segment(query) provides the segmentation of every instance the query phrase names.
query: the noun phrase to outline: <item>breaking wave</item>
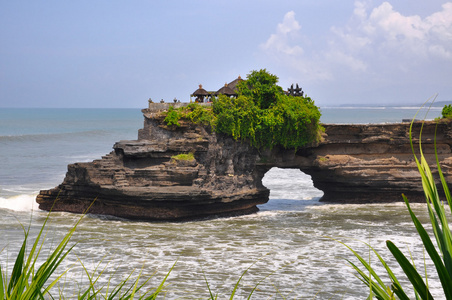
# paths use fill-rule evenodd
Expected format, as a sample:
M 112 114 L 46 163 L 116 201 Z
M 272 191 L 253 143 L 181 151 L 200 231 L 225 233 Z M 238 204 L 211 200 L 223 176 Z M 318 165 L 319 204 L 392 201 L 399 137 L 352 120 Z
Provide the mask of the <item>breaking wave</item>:
M 37 195 L 38 194 L 21 194 L 23 195 L 18 195 L 10 197 L 0 197 L 0 209 L 7 209 L 15 211 L 27 211 L 38 210 L 38 205 L 35 200 Z

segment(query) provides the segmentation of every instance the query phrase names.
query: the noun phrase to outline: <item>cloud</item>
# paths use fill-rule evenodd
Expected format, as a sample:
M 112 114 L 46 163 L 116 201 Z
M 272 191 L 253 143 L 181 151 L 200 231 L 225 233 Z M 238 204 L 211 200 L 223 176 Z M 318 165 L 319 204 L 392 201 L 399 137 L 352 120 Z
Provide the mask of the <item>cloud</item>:
M 265 43 L 260 46 L 265 51 L 281 54 L 290 55 L 299 55 L 303 54 L 303 50 L 301 46 L 297 45 L 292 46 L 291 44 L 296 38 L 301 28 L 300 24 L 295 19 L 295 13 L 292 11 L 286 13 L 283 19 L 283 22 L 277 25 L 277 29 L 276 33 L 272 34 L 269 38 Z
M 394 11 L 392 6 L 389 2 L 385 2 L 372 11 L 367 21 L 370 26 L 374 28 L 376 32 L 381 32 L 386 40 L 390 41 L 398 39 L 425 39 L 426 29 L 420 16 L 404 16 L 398 12 Z
M 423 59 L 436 58 L 450 60 L 452 57 L 452 1 L 442 5 L 442 10 L 422 19 L 419 15 L 406 16 L 394 10 L 393 6 L 388 2 L 384 2 L 379 6 L 374 8 L 368 15 L 363 1 L 356 1 L 354 15 L 355 19 L 360 19 L 359 23 L 354 26 L 348 26 L 342 29 L 342 32 L 336 30 L 337 38 L 341 39 L 344 45 L 350 45 L 354 46 L 361 44 L 360 50 L 363 52 L 370 50 L 365 47 L 372 47 L 377 50 L 376 55 L 381 56 L 398 54 L 405 58 L 411 59 L 414 57 Z M 362 45 L 362 39 L 364 39 L 368 42 Z
M 288 12 L 284 17 L 282 23 L 278 24 L 275 31 L 259 48 L 265 56 L 275 62 L 278 67 L 291 77 L 304 82 L 311 86 L 315 85 L 324 92 L 326 86 L 341 87 L 341 90 L 350 90 L 367 86 L 369 91 L 379 91 L 388 89 L 397 90 L 397 87 L 404 86 L 406 90 L 421 90 L 421 85 L 430 88 L 439 87 L 449 91 L 450 83 L 445 78 L 452 75 L 452 2 L 444 3 L 439 11 L 425 17 L 418 15 L 406 15 L 398 11 L 387 1 L 376 6 L 372 4 L 372 0 L 356 0 L 347 23 L 331 26 L 329 32 L 311 34 L 303 31 L 294 11 Z M 357 93 L 349 95 L 355 97 Z
M 326 60 L 330 63 L 334 63 L 343 67 L 347 67 L 347 69 L 348 69 L 355 72 L 361 72 L 366 71 L 367 67 L 368 67 L 366 63 L 362 60 L 351 55 L 350 54 L 339 51 L 330 51 L 326 53 L 325 52 L 324 56 Z
M 324 68 L 319 65 L 313 57 L 313 53 L 306 53 L 302 44 L 309 44 L 308 40 L 301 32 L 301 27 L 298 21 L 296 20 L 294 11 L 289 11 L 284 16 L 282 23 L 279 23 L 276 27 L 276 32 L 270 35 L 266 42 L 260 45 L 260 49 L 266 56 L 271 58 L 279 67 L 285 67 L 294 73 L 308 76 L 313 80 L 319 79 L 321 80 L 325 80 L 331 77 L 331 74 Z

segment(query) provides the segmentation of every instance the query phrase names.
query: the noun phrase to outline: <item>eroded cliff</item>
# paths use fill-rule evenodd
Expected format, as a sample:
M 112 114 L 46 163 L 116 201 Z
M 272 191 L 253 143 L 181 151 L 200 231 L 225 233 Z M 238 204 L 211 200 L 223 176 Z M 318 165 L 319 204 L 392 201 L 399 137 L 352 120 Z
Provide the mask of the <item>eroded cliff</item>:
M 208 216 L 245 214 L 257 211 L 256 205 L 268 202 L 269 191 L 261 183 L 262 175 L 256 167 L 259 157 L 257 150 L 244 143 L 237 142 L 230 138 L 210 132 L 209 128 L 188 122 L 181 122 L 181 126 L 169 128 L 163 124 L 163 117 L 158 113 L 145 111 L 145 121 L 144 128 L 140 130 L 138 140 L 117 142 L 114 146 L 114 151 L 100 159 L 89 163 L 77 163 L 69 165 L 67 174 L 62 184 L 51 190 L 41 191 L 37 198 L 40 209 L 50 210 L 52 206 L 54 211 L 82 212 L 96 199 L 89 213 L 111 215 L 128 218 L 159 220 L 179 219 Z M 181 160 L 176 157 L 179 153 L 194 153 L 194 160 Z
M 409 142 L 409 123 L 374 125 L 324 125 L 325 133 L 321 142 L 295 151 L 278 148 L 258 151 L 244 142 L 236 141 L 229 137 L 211 132 L 209 127 L 194 124 L 190 122 L 182 122 L 180 127 L 167 127 L 159 110 L 145 109 L 143 113 L 145 117 L 144 126 L 139 132 L 137 140 L 116 142 L 114 151 L 100 159 L 89 163 L 70 164 L 64 182 L 54 189 L 41 191 L 37 198 L 40 209 L 62 211 L 81 213 L 96 199 L 89 213 L 111 215 L 135 219 L 158 220 L 170 220 L 222 215 L 234 215 L 251 213 L 257 211 L 256 205 L 268 202 L 269 190 L 262 185 L 262 177 L 271 167 L 296 168 L 312 176 L 315 186 L 324 192 L 323 201 L 346 202 L 377 202 L 400 201 L 403 192 L 413 201 L 423 201 L 422 187 Z M 441 122 L 438 127 L 437 144 L 440 161 L 448 183 L 452 181 L 451 132 L 451 122 Z M 433 143 L 435 123 L 429 122 L 424 125 L 423 138 L 424 152 L 428 160 L 434 164 Z M 187 160 L 176 159 L 180 153 L 193 153 L 193 159 Z M 415 123 L 413 136 L 418 137 L 421 123 Z

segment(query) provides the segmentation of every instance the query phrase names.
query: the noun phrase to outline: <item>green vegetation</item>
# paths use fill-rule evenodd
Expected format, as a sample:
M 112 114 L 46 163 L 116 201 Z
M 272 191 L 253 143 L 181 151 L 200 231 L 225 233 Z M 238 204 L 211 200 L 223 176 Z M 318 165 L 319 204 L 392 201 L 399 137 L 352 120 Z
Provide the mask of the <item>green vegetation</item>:
M 450 103 L 449 105 L 445 105 L 442 110 L 442 118 L 445 118 L 452 119 L 452 106 Z
M 429 215 L 434 237 L 436 241 L 436 246 L 432 241 L 427 231 L 421 223 L 410 207 L 408 199 L 403 195 L 404 200 L 413 222 L 426 251 L 434 265 L 436 273 L 443 289 L 445 299 L 452 299 L 452 234 L 450 230 L 447 218 L 450 217 L 452 205 L 451 195 L 446 181 L 442 173 L 437 153 L 435 152 L 438 172 L 449 208 L 449 214 L 447 214 L 443 203 L 440 198 L 432 173 L 420 147 L 420 161 L 415 154 L 411 133 L 412 123 L 410 129 L 410 138 L 413 154 L 421 176 Z M 407 286 L 403 286 L 395 274 L 384 259 L 368 244 L 370 251 L 374 253 L 386 271 L 387 275 L 392 283 L 388 287 L 377 273 L 374 267 L 350 247 L 344 244 L 358 259 L 362 267 L 360 267 L 349 261 L 353 269 L 355 269 L 361 281 L 369 287 L 370 291 L 370 295 L 368 299 L 372 299 L 374 295 L 378 299 L 402 299 L 406 300 L 411 299 L 407 294 L 409 289 L 414 289 L 415 299 L 434 299 L 431 293 L 428 281 L 429 281 L 426 264 L 423 269 L 418 270 L 415 265 L 411 256 L 403 254 L 401 250 L 391 241 L 387 241 L 386 245 L 393 256 L 410 282 Z M 425 273 L 424 279 L 421 274 Z M 436 151 L 436 139 L 435 141 L 435 149 Z M 422 130 L 419 139 L 421 139 Z
M 41 299 L 43 295 L 47 294 L 50 288 L 55 285 L 61 276 L 56 279 L 48 286 L 44 286 L 56 269 L 67 255 L 72 248 L 66 250 L 69 240 L 72 236 L 77 226 L 80 221 L 75 224 L 65 237 L 49 256 L 45 262 L 39 267 L 36 264 L 43 245 L 39 245 L 44 228 L 48 220 L 48 216 L 27 256 L 27 242 L 29 231 L 24 229 L 25 238 L 23 243 L 16 258 L 14 266 L 9 278 L 0 266 L 0 299 Z
M 75 245 L 68 247 L 70 240 L 83 217 L 83 215 L 64 237 L 60 243 L 47 255 L 45 262 L 38 266 L 38 262 L 41 252 L 45 252 L 46 248 L 44 244 L 46 235 L 44 231 L 46 225 L 49 219 L 50 214 L 49 212 L 31 248 L 27 249 L 30 227 L 26 231 L 23 226 L 25 236 L 21 247 L 16 257 L 14 266 L 10 275 L 7 274 L 4 268 L 0 265 L 0 299 L 9 300 L 20 300 L 51 299 L 65 299 L 64 291 L 59 289 L 59 281 L 68 270 L 64 270 L 62 274 L 58 276 L 54 275 L 55 271 L 71 251 Z M 90 282 L 86 288 L 80 288 L 77 299 L 148 299 L 146 300 L 156 299 L 157 295 L 163 290 L 165 282 L 169 275 L 172 269 L 170 271 L 158 287 L 145 289 L 144 286 L 149 282 L 150 278 L 139 284 L 141 273 L 134 279 L 132 279 L 133 272 L 129 276 L 114 287 L 106 286 L 102 285 L 98 288 L 98 281 L 103 271 L 96 277 L 90 275 L 82 262 L 82 266 Z M 52 295 L 52 288 L 57 288 L 58 295 Z M 48 284 L 51 278 L 55 278 Z
M 194 155 L 191 151 L 190 153 L 182 153 L 171 157 L 171 160 L 177 160 L 190 161 L 194 159 Z
M 200 105 L 196 103 L 192 103 L 185 107 L 180 107 L 179 109 L 175 109 L 171 105 L 166 113 L 166 116 L 164 120 L 167 126 L 175 126 L 180 127 L 179 120 L 183 119 L 188 120 L 196 124 L 213 125 L 215 120 L 215 117 L 212 112 L 212 108 Z
M 166 122 L 167 126 L 171 126 L 175 125 L 178 127 L 180 127 L 180 125 L 179 121 L 182 116 L 181 112 L 177 110 L 174 109 L 171 105 L 166 113 L 167 114 L 165 119 L 163 120 Z
M 310 97 L 294 97 L 286 95 L 281 87 L 277 85 L 278 79 L 275 75 L 270 74 L 265 70 L 254 71 L 249 74 L 246 79 L 238 84 L 238 98 L 232 98 L 222 95 L 214 99 L 212 107 L 207 107 L 191 103 L 188 107 L 178 109 L 170 108 L 166 115 L 165 121 L 168 126 L 180 126 L 179 120 L 184 119 L 197 123 L 208 124 L 218 133 L 223 133 L 231 136 L 235 139 L 245 140 L 257 148 L 272 148 L 276 146 L 282 146 L 286 148 L 298 148 L 319 139 L 322 128 L 319 122 L 321 113 Z
M 318 161 L 322 162 L 326 162 L 330 159 L 325 156 L 319 156 L 318 159 Z

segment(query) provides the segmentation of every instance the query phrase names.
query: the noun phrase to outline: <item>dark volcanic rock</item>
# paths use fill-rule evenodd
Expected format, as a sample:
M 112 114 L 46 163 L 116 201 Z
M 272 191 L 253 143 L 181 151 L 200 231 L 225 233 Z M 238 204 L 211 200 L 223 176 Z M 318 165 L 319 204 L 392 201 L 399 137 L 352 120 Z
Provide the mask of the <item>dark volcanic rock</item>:
M 117 142 L 114 146 L 114 151 L 100 159 L 89 163 L 77 163 L 69 165 L 64 182 L 54 189 L 40 192 L 37 198 L 40 209 L 49 210 L 53 207 L 54 211 L 82 212 L 96 199 L 89 213 L 111 215 L 135 219 L 166 220 L 221 215 L 236 215 L 257 212 L 256 204 L 262 204 L 268 201 L 269 191 L 261 183 L 262 174 L 256 166 L 259 156 L 258 152 L 246 143 L 237 142 L 230 138 L 210 132 L 209 128 L 182 121 L 180 127 L 169 128 L 163 124 L 163 119 L 158 113 L 154 114 L 145 110 L 145 126 L 139 132 L 139 140 Z M 188 161 L 171 158 L 177 154 L 193 152 L 195 159 Z
M 396 123 L 398 124 L 368 125 L 325 125 L 327 135 L 324 141 L 315 147 L 304 149 L 299 154 L 310 158 L 311 164 L 305 168 L 299 166 L 304 172 L 311 175 L 315 186 L 325 192 L 322 201 L 339 202 L 357 202 L 361 203 L 402 201 L 402 192 L 412 201 L 421 202 L 425 201 L 421 180 L 414 158 L 409 139 L 410 123 Z M 452 161 L 451 150 L 452 138 L 451 121 L 444 121 L 439 124 L 436 139 L 439 160 L 447 181 L 452 182 L 451 171 Z M 437 173 L 434 146 L 436 122 L 426 122 L 423 127 L 422 136 L 422 148 L 427 161 L 431 164 L 433 173 Z M 413 132 L 414 150 L 418 156 L 419 150 L 419 136 L 423 122 L 418 122 L 413 125 Z
M 256 205 L 268 202 L 269 190 L 262 185 L 262 177 L 271 167 L 296 168 L 312 176 L 315 186 L 324 192 L 323 201 L 346 202 L 385 202 L 402 200 L 401 194 L 405 193 L 412 201 L 424 201 L 422 187 L 409 142 L 409 123 L 375 125 L 324 125 L 325 133 L 322 142 L 296 151 L 278 148 L 258 151 L 244 142 L 236 141 L 229 137 L 211 132 L 208 127 L 181 121 L 181 126 L 169 128 L 163 124 L 163 118 L 156 109 L 146 109 L 144 128 L 139 130 L 138 140 L 117 142 L 114 146 L 114 151 L 100 159 L 89 163 L 77 163 L 69 165 L 67 174 L 62 184 L 51 190 L 41 191 L 37 198 L 40 209 L 62 211 L 81 213 L 96 199 L 89 213 L 111 215 L 134 219 L 159 220 L 172 220 L 221 215 L 238 215 L 257 211 Z M 451 131 L 451 122 L 441 122 L 438 127 L 437 144 L 440 162 L 448 182 L 452 182 Z M 424 125 L 423 142 L 424 153 L 430 163 L 435 163 L 433 142 L 435 123 L 428 122 Z M 179 160 L 172 158 L 180 153 L 194 153 L 194 160 Z M 415 123 L 413 136 L 418 137 L 421 123 Z

